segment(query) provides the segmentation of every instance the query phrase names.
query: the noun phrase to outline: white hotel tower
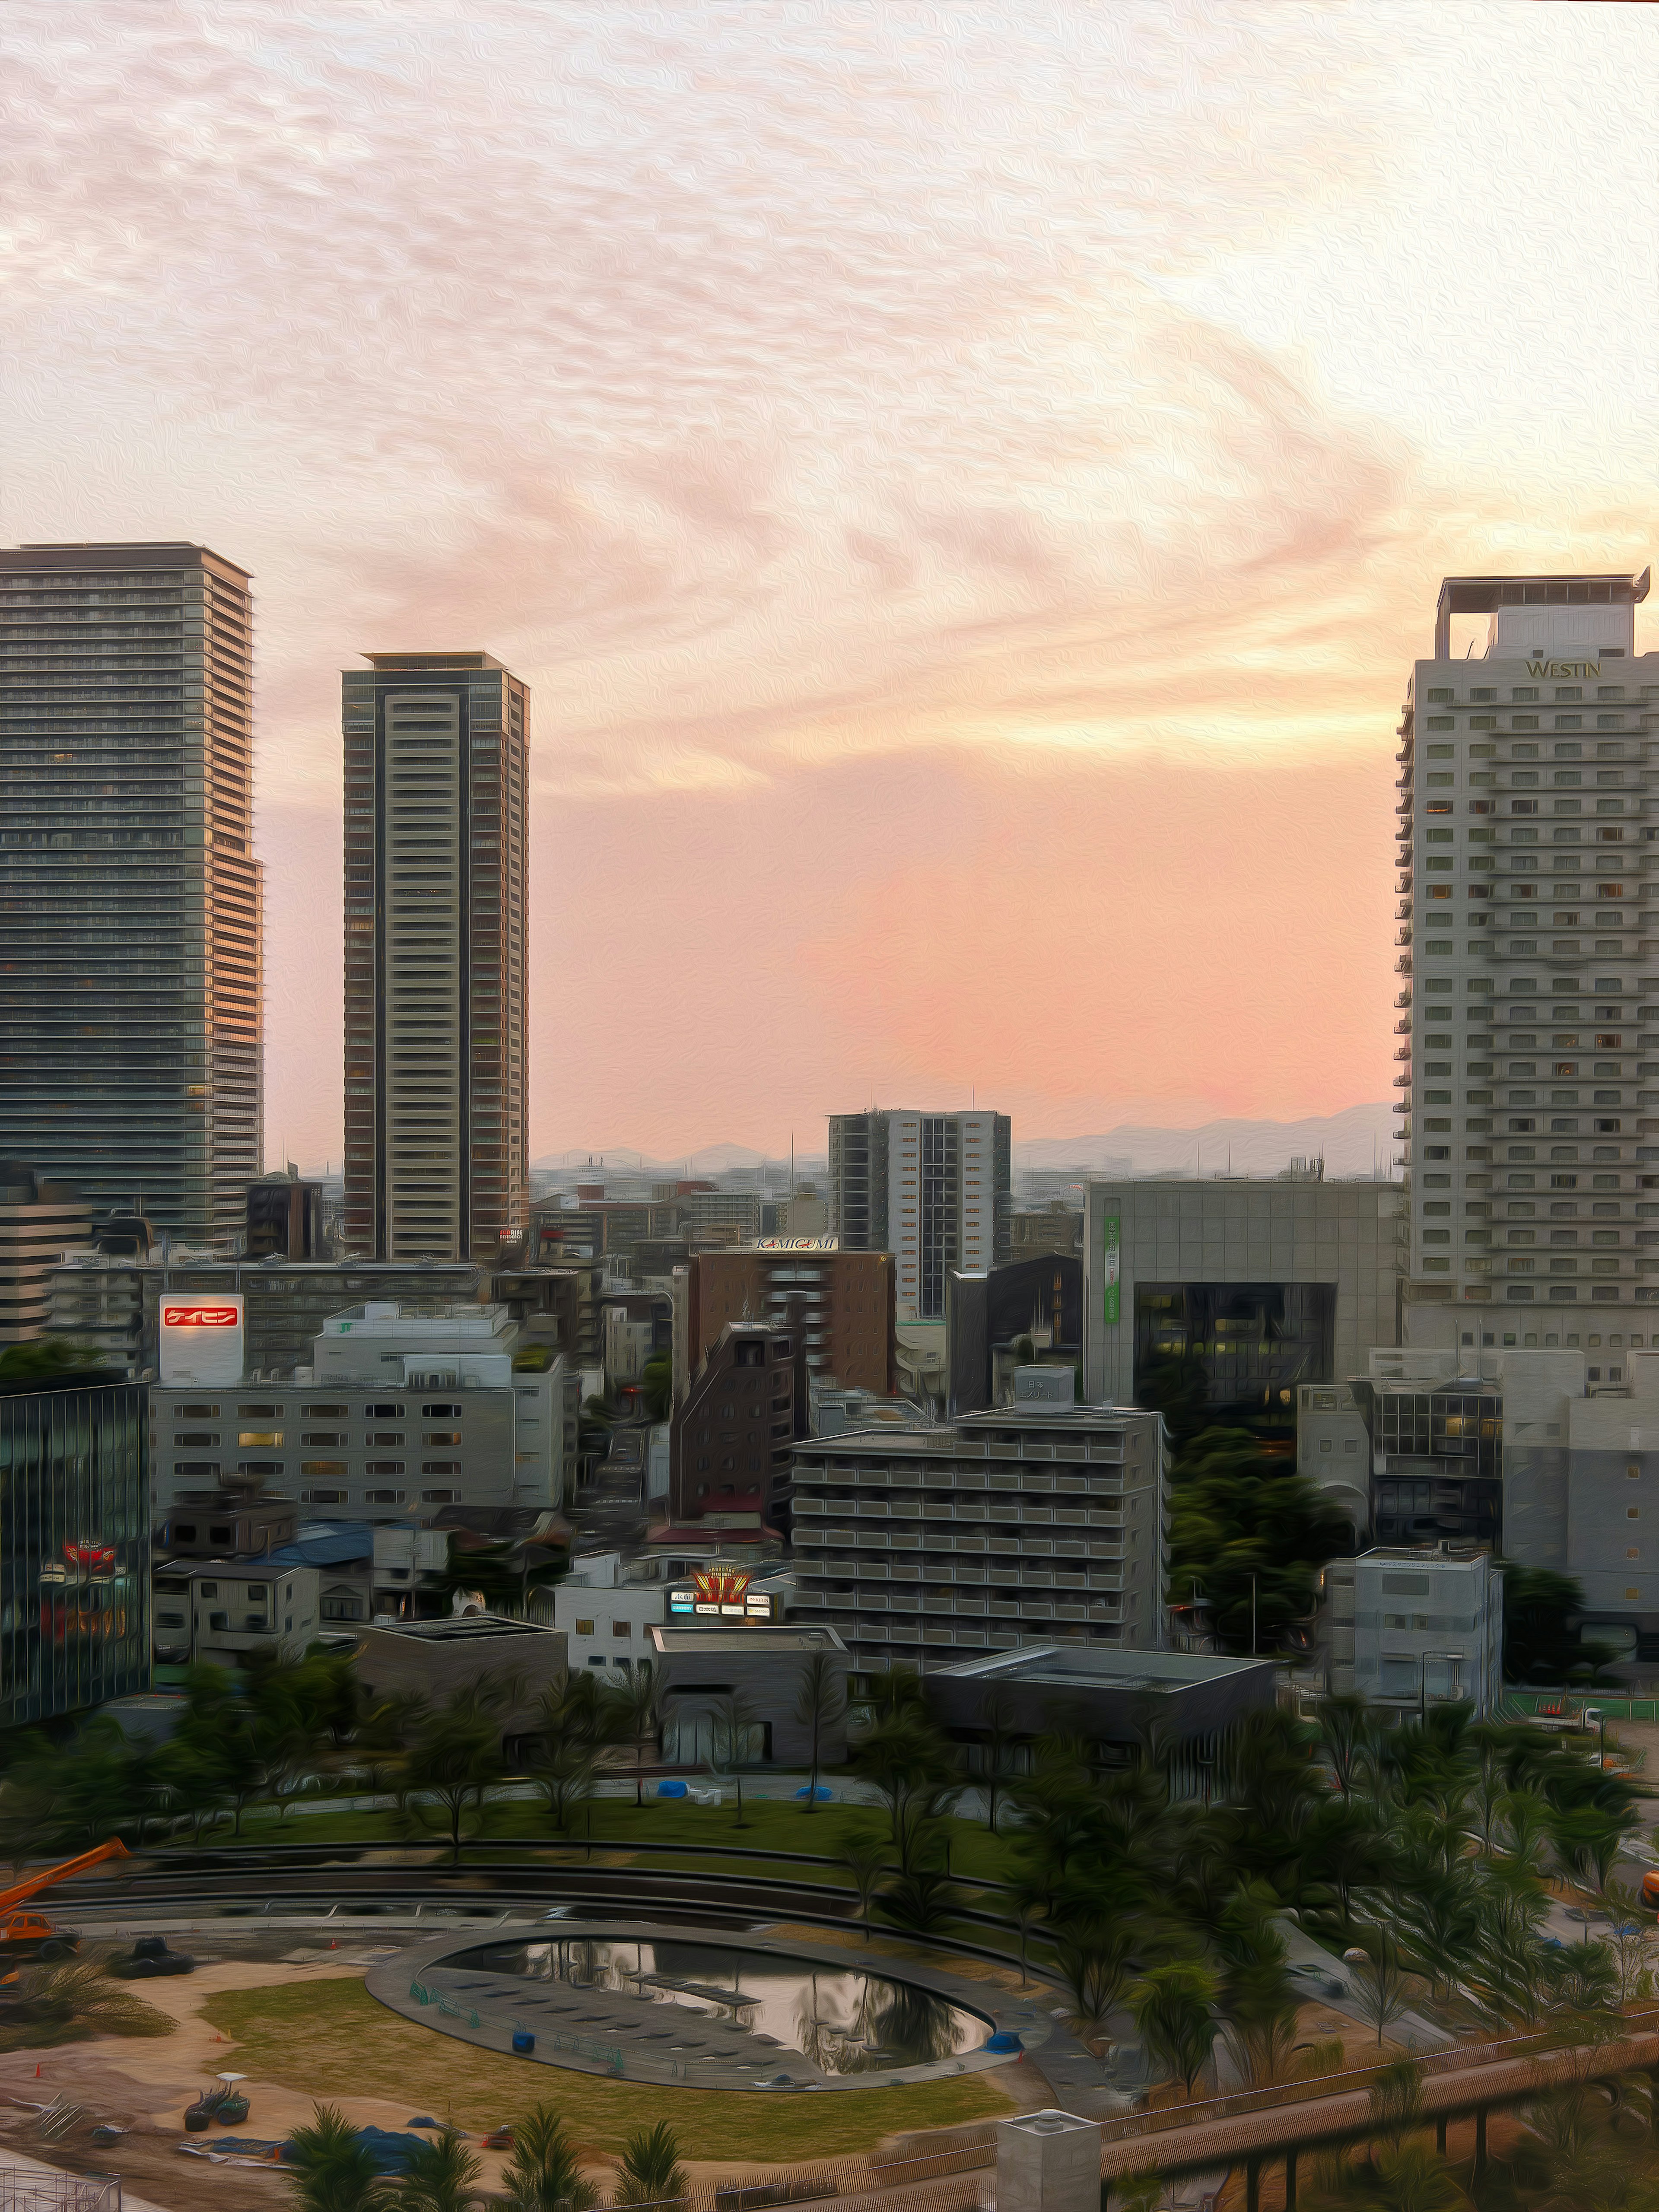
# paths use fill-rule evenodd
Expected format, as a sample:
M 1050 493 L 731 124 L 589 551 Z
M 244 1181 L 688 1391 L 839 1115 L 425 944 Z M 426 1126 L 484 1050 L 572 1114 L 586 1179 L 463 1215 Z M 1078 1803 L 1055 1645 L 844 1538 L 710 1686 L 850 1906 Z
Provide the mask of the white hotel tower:
M 1449 578 L 1441 587 L 1433 659 L 1417 662 L 1400 730 L 1398 1085 L 1409 1195 L 1408 1299 L 1413 1308 L 1454 1305 L 1487 1341 L 1540 1347 L 1659 1343 L 1659 653 L 1634 654 L 1634 609 L 1650 588 L 1643 574 Z M 1480 658 L 1452 658 L 1451 618 L 1472 614 L 1490 618 Z M 1442 1336 L 1449 1326 L 1419 1312 L 1410 1340 Z

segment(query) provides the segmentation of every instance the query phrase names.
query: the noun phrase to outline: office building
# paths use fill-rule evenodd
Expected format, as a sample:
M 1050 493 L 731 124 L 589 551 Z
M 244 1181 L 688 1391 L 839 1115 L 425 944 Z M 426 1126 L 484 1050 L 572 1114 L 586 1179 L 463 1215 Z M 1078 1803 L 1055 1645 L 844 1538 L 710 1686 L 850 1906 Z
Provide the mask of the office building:
M 696 1368 L 729 1322 L 778 1317 L 793 1303 L 801 1312 L 805 1367 L 812 1377 L 887 1396 L 896 1389 L 895 1323 L 897 1269 L 885 1251 L 841 1249 L 832 1237 L 809 1238 L 779 1237 L 730 1251 L 693 1254 L 672 1275 L 675 1401 L 683 1401 Z
M 1091 1401 L 1187 1407 L 1215 1420 L 1293 1432 L 1297 1388 L 1361 1372 L 1370 1346 L 1397 1341 L 1400 1188 L 1362 1181 L 1218 1178 L 1202 1182 L 1147 1180 L 1088 1185 L 1084 1264 L 1085 1389 Z
M 31 545 L 0 551 L 0 756 L 7 805 L 0 837 L 0 1157 L 27 1159 L 42 1176 L 72 1182 L 95 1212 L 136 1206 L 171 1234 L 229 1250 L 242 1229 L 245 1186 L 262 1168 L 261 873 L 252 851 L 252 604 L 247 572 L 204 548 L 187 544 Z
M 321 1183 L 302 1180 L 292 1169 L 267 1176 L 248 1186 L 243 1256 L 251 1261 L 274 1258 L 310 1261 L 332 1257 L 324 1224 L 324 1191 Z
M 951 1417 L 1012 1401 L 1015 1369 L 1026 1364 L 1052 1364 L 1064 1370 L 1068 1391 L 1083 1358 L 1083 1268 L 1079 1255 L 1056 1253 L 1041 1256 L 1021 1256 L 985 1272 L 951 1271 L 947 1279 L 946 1323 L 947 1409 Z
M 70 1252 L 88 1247 L 91 1236 L 90 1212 L 72 1186 L 41 1179 L 24 1163 L 0 1162 L 0 1347 L 40 1336 L 46 1328 L 49 1308 L 49 1285 L 52 1271 Z
M 674 1407 L 670 1431 L 670 1509 L 673 1525 L 723 1528 L 750 1528 L 788 1533 L 791 1455 L 795 1437 L 806 1432 L 808 1388 L 800 1316 L 793 1309 L 774 1319 L 727 1322 L 702 1356 L 683 1401 Z
M 543 1346 L 520 1346 L 517 1329 L 501 1307 L 469 1305 L 411 1312 L 396 1301 L 375 1301 L 331 1317 L 314 1340 L 313 1363 L 301 1377 L 206 1391 L 198 1385 L 155 1386 L 150 1390 L 151 1504 L 157 1524 L 175 1517 L 179 1505 L 203 1505 L 223 1487 L 269 1491 L 339 1516 L 432 1527 L 446 1508 L 556 1512 L 568 1488 L 568 1441 L 574 1418 L 563 1363 Z
M 1659 757 L 1659 653 L 1635 654 L 1634 609 L 1650 588 L 1644 574 L 1446 578 L 1440 594 L 1433 658 L 1415 663 L 1399 730 L 1398 1103 L 1409 1184 L 1408 1301 L 1502 1310 L 1501 1324 L 1564 1335 L 1569 1328 L 1630 1330 L 1659 1299 L 1659 1249 L 1646 1253 L 1648 1215 L 1659 1218 L 1659 1094 L 1644 1053 L 1659 1049 L 1659 797 L 1650 756 Z M 1485 617 L 1483 651 L 1461 658 L 1453 622 Z
M 149 1516 L 144 1489 L 144 1390 L 137 1385 L 86 1372 L 0 1384 L 0 1727 L 10 1728 L 69 1714 L 148 1688 L 149 1677 Z
M 1352 1559 L 1331 1561 L 1325 1571 L 1321 1620 L 1330 1693 L 1358 1696 L 1370 1704 L 1423 1711 L 1434 1704 L 1469 1704 L 1478 1717 L 1488 1717 L 1503 1692 L 1503 1574 L 1490 1553 L 1443 1546 L 1407 1546 L 1370 1548 Z
M 261 1261 L 219 1261 L 205 1256 L 177 1260 L 147 1259 L 100 1251 L 71 1256 L 51 1271 L 48 1334 L 93 1347 L 134 1376 L 157 1369 L 160 1309 L 173 1297 L 240 1297 L 243 1302 L 246 1376 L 281 1378 L 310 1365 L 315 1337 L 329 1316 L 363 1300 L 396 1300 L 413 1311 L 447 1311 L 453 1304 L 481 1297 L 487 1279 L 474 1265 L 398 1264 L 349 1261 L 299 1262 L 275 1257 Z
M 941 1115 L 875 1109 L 866 1113 L 830 1116 L 830 1226 L 843 1248 L 892 1252 L 896 1258 L 897 1316 L 901 1322 L 939 1322 L 944 1319 L 946 1276 L 950 1268 L 983 1269 L 1008 1258 L 1012 1182 L 1012 1134 L 1008 1116 L 980 1111 Z
M 872 1431 L 813 1438 L 796 1447 L 793 1478 L 796 1620 L 834 1626 L 860 1665 L 926 1664 L 1039 1642 L 1073 1641 L 1152 1650 L 1164 1646 L 1167 1505 L 1164 1437 L 1160 1416 L 1134 1409 L 1024 1404 L 966 1416 L 945 1429 Z
M 528 690 L 486 653 L 368 653 L 370 668 L 342 678 L 345 774 L 345 1236 L 352 1249 L 388 1261 L 496 1259 L 527 1227 L 526 949 Z

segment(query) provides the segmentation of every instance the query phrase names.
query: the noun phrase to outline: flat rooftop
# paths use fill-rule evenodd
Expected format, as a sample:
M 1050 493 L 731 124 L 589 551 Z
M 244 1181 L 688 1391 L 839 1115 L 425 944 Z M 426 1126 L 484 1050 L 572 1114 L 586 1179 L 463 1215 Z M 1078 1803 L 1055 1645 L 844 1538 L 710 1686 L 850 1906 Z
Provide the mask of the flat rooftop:
M 437 1644 L 531 1638 L 538 1638 L 560 1633 L 544 1624 L 485 1615 L 425 1621 L 378 1620 L 371 1625 L 374 1632 L 419 1642 Z
M 929 1671 L 944 1678 L 995 1682 L 1021 1681 L 1133 1692 L 1165 1694 L 1274 1668 L 1272 1658 L 1234 1659 L 1202 1655 L 1144 1650 L 1112 1650 L 1085 1645 L 1033 1645 Z
M 845 1651 L 840 1635 L 833 1629 L 801 1627 L 758 1623 L 753 1626 L 741 1626 L 699 1627 L 695 1626 L 654 1626 L 649 1631 L 653 1643 L 665 1655 L 743 1650 L 781 1653 L 821 1650 Z

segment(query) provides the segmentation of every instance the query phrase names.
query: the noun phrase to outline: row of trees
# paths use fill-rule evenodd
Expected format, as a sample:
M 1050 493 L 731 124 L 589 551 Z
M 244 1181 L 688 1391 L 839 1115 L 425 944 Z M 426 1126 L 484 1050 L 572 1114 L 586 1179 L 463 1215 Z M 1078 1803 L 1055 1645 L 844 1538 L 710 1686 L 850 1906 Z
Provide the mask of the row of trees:
M 541 2102 L 512 2126 L 512 2150 L 503 2177 L 505 2196 L 483 2190 L 482 2163 L 459 2130 L 450 2127 L 415 2151 L 402 2174 L 386 2178 L 379 2173 L 373 2152 L 337 2106 L 317 2106 L 311 2123 L 295 2130 L 288 2143 L 301 2212 L 466 2212 L 477 2203 L 505 2204 L 506 2212 L 590 2212 L 601 2193 L 582 2172 L 574 2141 L 551 2105 Z M 610 2202 L 624 2206 L 658 2203 L 685 2197 L 689 2185 L 674 2130 L 665 2122 L 629 2135 Z
M 1208 1805 L 1175 1798 L 1167 1747 L 1151 1741 L 1135 1765 L 1103 1772 L 1081 1736 L 1056 1731 L 1036 1744 L 1028 1772 L 1006 1773 L 1007 1724 L 994 1712 L 984 1749 L 989 1821 L 1012 1800 L 1010 1911 L 1025 1955 L 1033 1945 L 1069 1993 L 1076 2025 L 1096 2039 L 1128 2016 L 1165 2074 L 1190 2090 L 1224 2044 L 1234 2072 L 1255 2082 L 1279 2080 L 1289 2070 L 1301 2002 L 1283 1929 L 1288 1916 L 1333 1950 L 1359 1951 L 1355 1990 L 1379 2041 L 1409 2006 L 1433 2007 L 1451 2021 L 1499 2032 L 1531 2029 L 1549 2015 L 1587 2016 L 1652 1990 L 1651 1929 L 1613 1879 L 1620 1849 L 1638 1822 L 1631 1785 L 1526 1725 L 1476 1724 L 1467 1707 L 1394 1723 L 1352 1698 L 1329 1700 L 1316 1729 L 1274 1711 L 1254 1716 L 1235 1733 Z M 951 1875 L 947 1820 L 963 1785 L 953 1748 L 933 1725 L 914 1675 L 878 1678 L 874 1717 L 854 1756 L 881 1800 L 886 1823 L 846 1854 L 866 1919 L 878 1899 L 888 1918 L 924 1935 L 951 1925 L 964 1894 Z M 1607 1939 L 1559 1947 L 1545 1936 L 1550 1882 L 1560 1878 L 1601 1899 L 1611 1915 Z M 882 1887 L 890 1854 L 898 1873 Z

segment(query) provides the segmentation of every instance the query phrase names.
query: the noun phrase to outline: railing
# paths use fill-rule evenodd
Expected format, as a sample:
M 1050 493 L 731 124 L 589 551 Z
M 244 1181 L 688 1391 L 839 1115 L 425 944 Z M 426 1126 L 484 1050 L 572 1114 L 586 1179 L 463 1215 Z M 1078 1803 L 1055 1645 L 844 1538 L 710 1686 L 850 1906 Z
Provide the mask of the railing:
M 121 2212 L 121 2185 L 118 2177 L 39 2172 L 12 2168 L 0 2168 L 0 2212 Z
M 1299 2105 L 1370 2087 L 1386 2069 L 1380 2064 L 1245 2090 L 1122 2116 L 1103 2124 L 1103 2143 L 1288 2106 Z M 1420 2081 L 1469 2070 L 1517 2058 L 1553 2055 L 1582 2047 L 1593 2056 L 1597 2045 L 1577 2046 L 1550 2039 L 1550 2031 L 1540 2029 L 1528 2034 L 1419 2055 L 1414 2061 Z M 1610 2041 L 1659 2029 L 1659 2007 L 1640 2014 L 1620 2016 L 1622 2031 Z

